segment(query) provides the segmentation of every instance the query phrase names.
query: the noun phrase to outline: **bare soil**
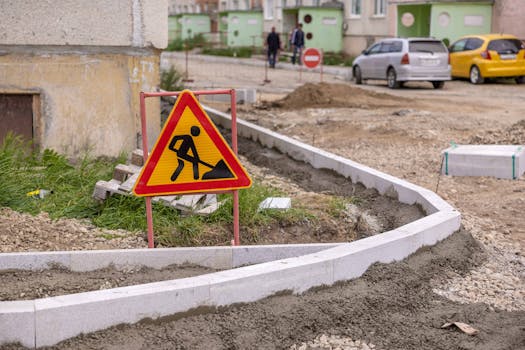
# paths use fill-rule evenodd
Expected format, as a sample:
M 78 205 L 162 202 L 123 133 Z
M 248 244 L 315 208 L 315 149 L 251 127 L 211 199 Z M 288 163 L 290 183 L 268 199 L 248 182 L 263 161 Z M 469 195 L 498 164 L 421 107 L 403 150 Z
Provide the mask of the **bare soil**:
M 476 86 L 460 81 L 448 82 L 443 90 L 429 89 L 430 84 L 407 84 L 406 88 L 394 91 L 386 89 L 384 82 L 358 87 L 333 80 L 324 85 L 311 84 L 288 95 L 296 86 L 294 72 L 275 70 L 271 75 L 271 86 L 259 87 L 261 101 L 257 107 L 238 107 L 240 117 L 438 192 L 442 196 L 462 212 L 465 229 L 433 247 L 424 248 L 402 262 L 387 265 L 375 264 L 361 278 L 335 286 L 313 290 L 299 296 L 279 295 L 254 303 L 217 309 L 201 309 L 155 322 L 148 321 L 121 326 L 67 340 L 52 349 L 252 349 L 277 349 L 294 348 L 322 335 L 334 335 L 362 340 L 374 344 L 376 349 L 487 349 L 525 350 L 525 266 L 524 262 L 525 222 L 525 181 L 523 177 L 515 181 L 481 177 L 458 178 L 440 175 L 441 153 L 452 141 L 459 144 L 472 142 L 525 144 L 523 105 L 525 97 L 525 85 L 518 86 L 505 81 Z M 263 168 L 260 174 L 284 186 L 289 192 L 303 195 L 327 190 L 331 194 L 349 195 L 341 184 L 330 187 L 332 179 L 323 184 L 315 173 L 310 177 L 298 171 L 281 170 L 282 163 L 275 162 L 280 156 L 267 151 L 247 157 Z M 195 80 L 214 78 L 214 84 L 200 87 L 225 87 L 263 74 L 254 67 L 206 63 L 191 71 Z M 455 329 L 441 329 L 444 322 L 466 322 L 480 331 L 476 336 L 469 336 Z M 387 214 L 384 221 L 394 226 L 418 215 L 410 210 L 396 222 Z M 330 96 L 315 102 L 316 92 L 330 91 Z M 289 176 L 302 187 L 291 185 L 280 177 Z M 312 83 L 318 76 L 304 73 L 303 79 Z M 385 203 L 383 211 L 390 211 L 393 207 Z M 279 176 L 269 175 L 281 171 Z
M 17 270 L 0 270 L 0 279 L 3 285 L 8 287 L 0 289 L 0 300 L 4 301 L 17 300 L 29 300 L 76 293 L 135 285 L 140 284 L 188 277 L 215 272 L 216 270 L 199 266 L 185 265 L 172 265 L 160 270 L 143 267 L 138 267 L 134 269 L 121 270 L 110 267 L 88 272 L 75 272 L 59 267 L 39 271 Z

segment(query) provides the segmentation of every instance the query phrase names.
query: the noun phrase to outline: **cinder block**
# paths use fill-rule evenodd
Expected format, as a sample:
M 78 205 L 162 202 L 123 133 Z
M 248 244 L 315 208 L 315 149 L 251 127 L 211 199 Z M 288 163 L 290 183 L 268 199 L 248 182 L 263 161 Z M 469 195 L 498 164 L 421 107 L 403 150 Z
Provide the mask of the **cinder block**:
M 2 344 L 19 342 L 24 346 L 30 348 L 35 348 L 35 312 L 34 301 L 5 301 L 0 303 L 0 349 Z
M 115 167 L 113 175 L 113 179 L 120 181 L 121 183 L 127 180 L 129 176 L 133 174 L 138 173 L 141 171 L 141 167 L 140 167 L 133 165 L 119 164 Z
M 131 164 L 135 166 L 141 167 L 144 166 L 143 150 L 139 149 L 137 149 L 133 151 L 131 155 Z

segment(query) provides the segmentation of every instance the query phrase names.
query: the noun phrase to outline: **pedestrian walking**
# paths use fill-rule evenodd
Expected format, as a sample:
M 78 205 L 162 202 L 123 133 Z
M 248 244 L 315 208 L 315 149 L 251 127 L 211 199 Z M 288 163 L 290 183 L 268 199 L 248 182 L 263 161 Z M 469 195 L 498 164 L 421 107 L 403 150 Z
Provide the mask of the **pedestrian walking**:
M 304 47 L 304 33 L 302 30 L 302 25 L 303 24 L 299 23 L 298 24 L 292 35 L 292 42 L 293 50 L 292 63 L 293 65 L 297 61 L 300 66 L 302 64 L 301 59 L 302 51 Z
M 275 31 L 275 27 L 272 27 L 270 32 L 267 37 L 266 41 L 268 60 L 270 68 L 275 68 L 275 64 L 278 56 L 279 50 L 281 50 L 281 43 L 279 35 Z

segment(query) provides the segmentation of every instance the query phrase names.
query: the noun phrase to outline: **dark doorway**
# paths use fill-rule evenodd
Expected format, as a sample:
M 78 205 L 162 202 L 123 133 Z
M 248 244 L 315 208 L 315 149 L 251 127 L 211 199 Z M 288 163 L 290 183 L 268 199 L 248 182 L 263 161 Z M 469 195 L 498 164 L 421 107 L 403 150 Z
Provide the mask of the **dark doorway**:
M 17 135 L 21 135 L 26 141 L 33 141 L 33 94 L 0 94 L 0 143 L 2 143 L 8 133 L 11 132 Z

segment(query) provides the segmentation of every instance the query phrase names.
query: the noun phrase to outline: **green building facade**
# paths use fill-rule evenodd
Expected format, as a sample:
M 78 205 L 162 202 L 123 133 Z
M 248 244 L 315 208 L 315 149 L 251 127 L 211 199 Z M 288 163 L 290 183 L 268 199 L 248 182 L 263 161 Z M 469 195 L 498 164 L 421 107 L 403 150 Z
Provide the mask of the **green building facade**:
M 252 46 L 257 47 L 261 47 L 264 41 L 262 36 L 263 30 L 263 15 L 261 11 L 229 11 L 220 14 L 219 27 L 221 42 L 224 45 L 231 47 L 247 47 Z
M 305 34 L 305 47 L 311 47 L 321 49 L 326 52 L 341 52 L 343 47 L 343 13 L 342 9 L 338 8 L 310 7 L 302 7 L 298 9 L 298 16 L 299 22 L 303 24 L 303 30 Z
M 485 34 L 491 32 L 492 12 L 492 1 L 467 2 L 446 2 L 434 1 L 436 2 L 405 5 L 398 4 L 397 9 L 397 35 L 400 37 L 425 37 L 429 36 L 443 40 L 446 44 L 450 44 L 462 36 L 472 34 Z
M 209 16 L 205 14 L 182 14 L 174 16 L 168 16 L 168 28 L 169 32 L 168 39 L 170 42 L 176 39 L 183 39 L 181 40 L 189 39 L 199 34 L 205 34 L 210 33 L 211 27 L 211 22 Z

